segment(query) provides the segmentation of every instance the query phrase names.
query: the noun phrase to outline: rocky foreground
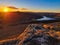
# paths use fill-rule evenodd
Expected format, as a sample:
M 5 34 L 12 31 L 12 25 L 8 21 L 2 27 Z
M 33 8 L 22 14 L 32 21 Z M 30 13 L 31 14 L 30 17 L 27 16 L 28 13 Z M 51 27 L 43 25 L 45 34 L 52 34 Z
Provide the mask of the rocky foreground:
M 5 41 L 0 42 L 0 45 L 60 45 L 60 31 L 58 29 L 54 30 L 55 29 L 53 25 L 47 25 L 35 24 L 32 24 L 28 25 L 28 26 L 24 31 L 21 35 L 20 33 L 20 37 L 19 35 L 16 39 L 12 40 L 14 39 L 11 40 Z M 59 31 L 56 31 L 57 30 Z

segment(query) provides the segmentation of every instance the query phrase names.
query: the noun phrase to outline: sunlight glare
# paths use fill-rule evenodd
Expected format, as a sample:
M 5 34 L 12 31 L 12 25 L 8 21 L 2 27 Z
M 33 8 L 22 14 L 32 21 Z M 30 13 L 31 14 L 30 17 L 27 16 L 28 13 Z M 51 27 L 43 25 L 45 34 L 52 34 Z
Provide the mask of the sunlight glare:
M 8 12 L 8 8 L 6 6 L 4 9 L 4 12 Z

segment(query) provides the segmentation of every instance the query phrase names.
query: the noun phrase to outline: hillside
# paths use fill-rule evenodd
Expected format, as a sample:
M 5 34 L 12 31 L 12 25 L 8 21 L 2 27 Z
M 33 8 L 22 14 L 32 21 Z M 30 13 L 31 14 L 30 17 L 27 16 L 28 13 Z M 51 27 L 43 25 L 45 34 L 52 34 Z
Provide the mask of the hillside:
M 0 24 L 2 24 L 0 27 L 0 40 L 8 39 L 9 37 L 9 39 L 12 38 L 19 36 L 25 29 L 26 28 L 28 24 L 21 24 L 19 23 L 26 22 L 27 22 L 33 19 L 40 18 L 42 18 L 42 16 L 55 17 L 60 17 L 60 13 L 39 13 L 27 12 L 12 12 L 4 13 L 0 12 L 0 17 L 2 14 L 2 18 L 0 18 L 1 19 L 3 20 L 0 21 L 1 23 Z M 5 16 L 5 17 L 4 18 L 4 16 Z
M 0 41 L 0 45 L 60 45 L 60 35 L 59 34 L 60 34 L 60 32 L 59 32 L 60 30 L 59 30 L 56 28 L 57 30 L 54 30 L 54 28 L 55 26 L 53 25 L 53 23 L 49 25 L 49 24 L 31 24 L 27 26 L 27 28 L 17 38 L 14 39 L 9 39 L 10 40 Z M 57 24 L 54 24 L 58 26 Z M 50 26 L 52 25 L 53 27 Z M 45 25 L 47 25 L 45 26 Z M 46 27 L 47 26 L 47 27 Z

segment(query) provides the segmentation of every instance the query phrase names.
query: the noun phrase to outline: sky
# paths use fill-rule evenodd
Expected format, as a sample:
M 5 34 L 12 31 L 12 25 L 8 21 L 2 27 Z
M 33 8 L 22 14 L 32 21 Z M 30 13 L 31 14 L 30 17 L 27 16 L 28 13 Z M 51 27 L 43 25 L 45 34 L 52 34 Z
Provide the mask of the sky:
M 13 6 L 19 8 L 24 8 L 36 10 L 50 10 L 59 11 L 60 13 L 60 0 L 0 0 L 0 6 Z

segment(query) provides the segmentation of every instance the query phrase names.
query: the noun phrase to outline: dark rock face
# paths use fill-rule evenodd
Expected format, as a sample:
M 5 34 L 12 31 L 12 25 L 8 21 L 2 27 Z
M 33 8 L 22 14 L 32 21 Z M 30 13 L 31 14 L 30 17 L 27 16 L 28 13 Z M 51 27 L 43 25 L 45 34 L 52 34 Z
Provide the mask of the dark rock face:
M 47 28 L 45 27 L 41 24 L 32 24 L 28 25 L 28 26 L 22 34 L 19 35 L 21 36 L 18 36 L 15 40 L 11 40 L 3 43 L 1 44 L 0 45 L 60 45 L 60 35 L 58 35 L 59 33 L 59 31 L 57 35 L 56 32 L 58 31 L 52 30 L 47 24 Z M 48 27 L 49 27 L 49 28 L 48 29 Z
M 21 40 L 19 44 L 17 45 L 60 45 L 60 39 L 58 39 L 58 36 L 57 38 L 54 30 L 52 30 L 46 31 L 48 30 L 42 27 L 41 26 L 41 25 L 36 24 L 32 24 L 28 26 L 25 31 L 21 34 L 19 39 Z M 40 27 L 42 28 L 39 28 Z M 21 37 L 22 37 L 22 38 L 21 39 Z

